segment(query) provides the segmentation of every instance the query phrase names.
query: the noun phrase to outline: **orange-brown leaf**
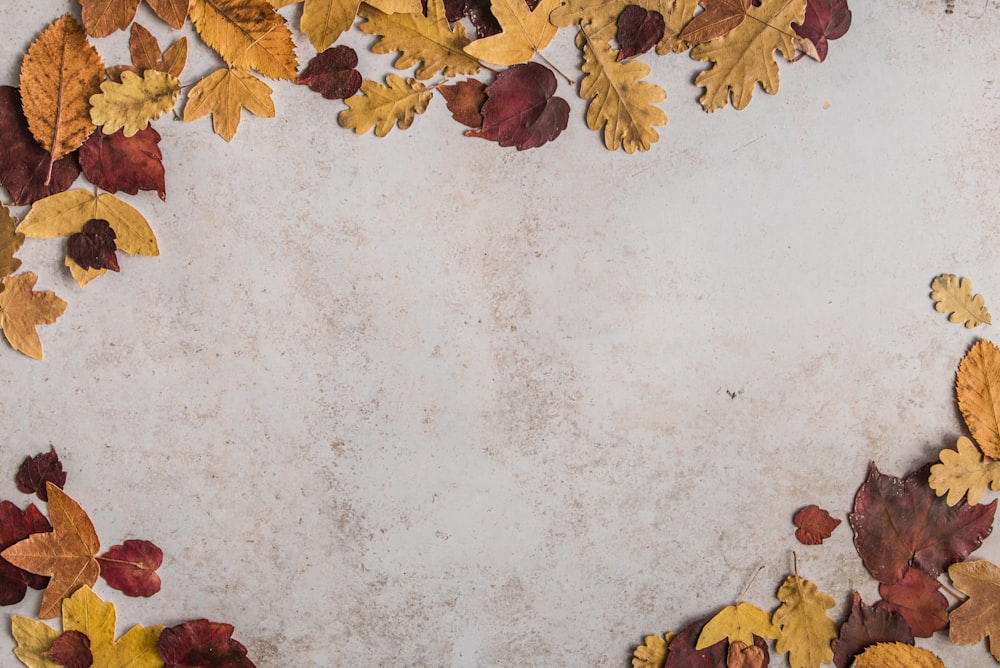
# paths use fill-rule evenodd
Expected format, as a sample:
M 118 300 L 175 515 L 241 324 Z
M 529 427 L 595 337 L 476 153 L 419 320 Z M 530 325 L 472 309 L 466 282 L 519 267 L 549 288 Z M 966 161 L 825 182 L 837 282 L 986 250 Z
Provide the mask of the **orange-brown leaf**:
M 140 0 L 79 0 L 82 7 L 81 15 L 87 34 L 93 37 L 105 37 L 119 30 L 125 29 L 133 20 Z
M 180 29 L 184 24 L 187 19 L 189 0 L 147 0 L 147 3 L 154 13 L 162 20 L 175 29 Z
M 265 0 L 191 0 L 190 15 L 196 30 L 203 40 L 222 57 L 231 68 L 255 70 L 268 78 L 294 80 L 297 76 L 297 61 L 291 34 L 285 19 Z
M 961 361 L 956 379 L 956 388 L 959 408 L 975 441 L 986 456 L 995 459 L 1000 459 L 1000 349 L 987 340 L 978 340 Z

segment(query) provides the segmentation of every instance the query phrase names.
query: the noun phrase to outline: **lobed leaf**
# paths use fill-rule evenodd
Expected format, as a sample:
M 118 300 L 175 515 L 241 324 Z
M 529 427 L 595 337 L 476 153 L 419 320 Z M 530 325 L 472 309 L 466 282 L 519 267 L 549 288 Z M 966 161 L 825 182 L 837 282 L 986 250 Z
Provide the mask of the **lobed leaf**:
M 184 122 L 190 122 L 211 113 L 214 132 L 229 142 L 234 137 L 240 122 L 241 110 L 245 108 L 254 115 L 271 118 L 275 116 L 275 109 L 271 97 L 272 89 L 247 71 L 223 68 L 215 71 L 198 82 L 189 92 L 184 110 Z
M 0 326 L 6 339 L 15 350 L 35 359 L 43 359 L 41 342 L 35 326 L 41 324 L 52 324 L 64 311 L 68 304 L 50 291 L 36 292 L 33 289 L 38 277 L 32 272 L 25 272 L 20 274 L 3 278 L 0 293 Z
M 360 93 L 345 100 L 349 108 L 339 113 L 338 122 L 342 127 L 353 129 L 358 134 L 365 134 L 374 127 L 376 136 L 385 137 L 395 125 L 404 130 L 410 127 L 416 115 L 424 112 L 433 94 L 425 85 L 411 78 L 405 80 L 394 73 L 386 76 L 386 86 L 370 80 L 363 81 Z
M 180 82 L 168 73 L 153 69 L 146 69 L 141 76 L 131 71 L 124 71 L 121 76 L 121 83 L 106 81 L 101 84 L 101 93 L 91 97 L 91 118 L 95 125 L 102 126 L 103 133 L 107 135 L 123 130 L 125 137 L 131 137 L 138 132 L 147 128 L 149 122 L 158 118 L 165 112 L 172 109 L 180 92 Z
M 957 505 L 965 496 L 969 504 L 974 505 L 979 503 L 988 485 L 995 491 L 1000 490 L 1000 462 L 985 459 L 972 441 L 965 437 L 959 437 L 955 450 L 945 449 L 939 453 L 940 462 L 931 466 L 929 484 L 939 497 L 947 494 L 946 503 L 950 506 Z
M 982 324 L 991 324 L 991 317 L 984 304 L 984 299 L 982 295 L 974 295 L 971 280 L 967 278 L 960 278 L 952 274 L 944 274 L 933 279 L 931 297 L 935 302 L 934 306 L 935 310 L 941 313 L 949 314 L 949 321 L 955 323 L 962 323 L 966 328 L 970 329 Z

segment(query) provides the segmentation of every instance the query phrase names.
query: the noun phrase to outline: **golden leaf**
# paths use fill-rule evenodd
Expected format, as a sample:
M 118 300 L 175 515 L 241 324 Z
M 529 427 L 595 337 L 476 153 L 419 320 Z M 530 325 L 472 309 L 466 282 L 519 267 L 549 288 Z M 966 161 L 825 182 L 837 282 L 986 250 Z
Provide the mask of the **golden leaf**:
M 832 640 L 838 636 L 837 626 L 826 611 L 836 605 L 836 601 L 828 595 L 819 591 L 815 584 L 797 575 L 789 575 L 779 589 L 776 597 L 783 603 L 773 614 L 771 620 L 782 632 L 775 647 L 779 653 L 789 653 L 789 662 L 792 668 L 818 668 L 821 664 L 833 662 Z
M 420 0 L 368 0 L 367 4 L 387 14 L 399 13 L 408 14 L 423 13 L 423 9 Z
M 188 50 L 186 37 L 182 37 L 171 45 L 163 54 L 162 63 L 165 71 L 175 78 L 179 78 L 185 67 L 187 59 Z
M 93 658 L 93 665 L 103 668 L 161 668 L 164 664 L 157 649 L 157 642 L 163 626 L 145 628 L 140 625 L 133 626 L 116 641 L 114 637 L 116 628 L 116 612 L 113 604 L 102 600 L 87 586 L 83 586 L 62 604 L 63 630 L 83 632 L 90 640 L 90 647 Z
M 32 134 L 41 146 L 51 153 L 53 162 L 75 150 L 93 133 L 95 127 L 90 118 L 90 96 L 100 92 L 100 84 L 104 77 L 104 66 L 98 53 L 89 43 L 82 27 L 67 14 L 49 25 L 30 46 L 22 62 L 20 73 L 20 85 L 23 110 Z
M 372 52 L 387 54 L 397 50 L 401 52 L 393 66 L 398 69 L 407 69 L 419 63 L 414 75 L 417 80 L 427 79 L 440 72 L 446 77 L 478 73 L 480 67 L 479 62 L 464 52 L 463 48 L 470 43 L 463 25 L 457 22 L 453 29 L 447 21 L 443 0 L 428 0 L 426 17 L 420 12 L 413 14 L 387 14 L 365 3 L 361 4 L 360 15 L 367 20 L 359 26 L 364 33 L 382 37 L 371 46 Z
M 970 597 L 949 613 L 949 638 L 954 644 L 965 645 L 978 643 L 985 637 L 989 637 L 989 649 L 993 657 L 1000 662 L 1000 568 L 987 560 L 961 562 L 951 565 L 947 571 L 954 586 Z M 997 636 L 995 643 L 993 635 Z
M 124 71 L 121 76 L 121 83 L 106 81 L 101 84 L 102 93 L 91 97 L 91 119 L 96 125 L 101 126 L 104 133 L 110 135 L 124 128 L 124 136 L 129 137 L 146 128 L 150 120 L 154 120 L 174 106 L 180 91 L 180 81 L 165 72 L 147 68 L 141 76 L 131 71 Z
M 649 66 L 638 60 L 617 62 L 605 35 L 594 37 L 587 26 L 582 26 L 576 41 L 584 56 L 583 68 L 584 76 L 580 84 L 580 97 L 590 100 L 585 119 L 589 128 L 596 131 L 604 127 L 604 143 L 609 150 L 617 150 L 620 146 L 628 153 L 649 150 L 652 144 L 660 140 L 654 126 L 666 125 L 667 118 L 664 112 L 652 104 L 666 98 L 666 92 L 657 85 L 640 80 L 650 72 Z M 606 33 L 615 28 L 612 23 L 605 29 Z
M 81 6 L 81 16 L 84 27 L 88 35 L 99 38 L 108 36 L 114 32 L 125 28 L 133 21 L 140 0 L 79 0 Z
M 734 606 L 726 606 L 704 625 L 699 636 L 695 649 L 700 650 L 710 646 L 724 639 L 731 643 L 737 641 L 750 645 L 754 644 L 753 635 L 775 639 L 780 637 L 780 631 L 772 624 L 768 613 L 749 603 L 741 602 Z
M 359 5 L 361 0 L 305 0 L 300 21 L 300 29 L 309 39 L 314 48 L 319 52 L 326 50 L 337 40 L 342 33 L 350 29 L 358 12 Z
M 42 655 L 51 649 L 54 642 L 62 634 L 46 624 L 36 619 L 13 615 L 11 627 L 12 634 L 17 644 L 13 651 L 16 657 L 24 664 L 30 668 L 63 668 L 60 664 L 55 663 Z
M 970 329 L 982 324 L 991 324 L 991 317 L 984 304 L 984 299 L 982 295 L 973 295 L 973 289 L 971 280 L 951 274 L 943 274 L 933 279 L 931 286 L 932 290 L 931 297 L 935 301 L 934 308 L 940 313 L 950 313 L 948 320 L 953 323 L 964 323 L 965 327 Z
M 764 91 L 770 94 L 776 93 L 779 85 L 778 69 L 774 54 L 777 49 L 788 60 L 795 55 L 793 23 L 802 23 L 806 8 L 805 0 L 764 0 L 760 6 L 750 6 L 747 11 L 748 19 L 724 36 L 693 48 L 690 55 L 695 60 L 712 62 L 714 66 L 698 74 L 694 84 L 706 88 L 700 102 L 707 113 L 726 107 L 731 98 L 734 109 L 741 110 L 748 105 L 758 82 L 762 84 Z
M 669 646 L 676 634 L 672 632 L 661 635 L 649 635 L 644 638 L 644 643 L 636 648 L 633 654 L 632 663 L 633 668 L 663 668 L 669 650 Z
M 297 76 L 297 60 L 291 35 L 284 18 L 265 0 L 191 0 L 190 15 L 196 30 L 201 38 L 224 59 L 231 68 L 256 70 L 265 76 L 277 79 L 294 80 Z
M 249 72 L 222 68 L 215 71 L 198 82 L 188 94 L 184 112 L 184 122 L 192 121 L 211 113 L 214 132 L 227 141 L 231 141 L 237 130 L 240 121 L 241 109 L 246 108 L 250 113 L 264 117 L 274 117 L 275 110 L 271 97 L 272 89 Z
M 945 665 L 941 659 L 929 651 L 909 644 L 898 642 L 884 642 L 870 645 L 860 654 L 855 657 L 853 668 L 945 668 Z
M 558 6 L 559 0 L 541 0 L 532 12 L 523 0 L 491 0 L 491 9 L 502 29 L 501 33 L 476 40 L 465 47 L 465 52 L 482 61 L 507 66 L 526 62 L 549 44 L 559 29 L 548 20 L 549 14 Z
M 949 506 L 954 506 L 966 496 L 969 504 L 978 504 L 988 485 L 995 491 L 1000 490 L 1000 462 L 985 460 L 982 454 L 971 440 L 965 437 L 960 437 L 955 450 L 945 449 L 940 452 L 940 463 L 934 464 L 930 470 L 929 484 L 939 497 L 947 494 L 946 501 Z
M 35 359 L 43 359 L 43 353 L 40 339 L 36 329 L 37 324 L 52 324 L 64 311 L 68 304 L 50 291 L 34 292 L 33 289 L 38 277 L 30 271 L 16 275 L 3 278 L 0 293 L 0 327 L 11 346 L 16 350 Z
M 963 416 L 971 434 L 981 450 L 988 457 L 996 459 L 1000 458 L 1000 350 L 989 341 L 979 340 L 972 347 L 961 361 L 956 378 L 956 389 L 959 409 Z
M 409 128 L 416 114 L 424 113 L 434 93 L 423 84 L 411 78 L 405 79 L 395 74 L 389 74 L 386 78 L 387 86 L 371 80 L 365 80 L 362 84 L 360 93 L 344 100 L 349 108 L 339 113 L 338 122 L 342 127 L 352 129 L 358 134 L 364 134 L 374 127 L 376 136 L 385 137 L 395 124 L 402 130 Z
M 656 11 L 662 15 L 665 25 L 664 35 L 656 45 L 656 52 L 661 55 L 686 51 L 690 46 L 679 38 L 679 34 L 696 13 L 698 6 L 698 0 L 562 0 L 561 6 L 554 9 L 550 15 L 550 22 L 559 27 L 566 27 L 579 24 L 586 24 L 591 35 L 616 33 L 605 33 L 603 29 L 612 24 L 617 29 L 617 17 L 628 5 L 637 5 L 649 11 Z
M 0 203 L 0 277 L 5 277 L 15 272 L 21 265 L 21 260 L 14 257 L 22 245 L 25 238 L 23 234 L 16 232 L 17 220 L 10 213 L 9 209 Z
M 53 530 L 46 533 L 36 533 L 4 550 L 0 555 L 12 564 L 29 572 L 49 576 L 50 580 L 43 594 L 39 616 L 43 619 L 58 617 L 63 600 L 81 587 L 93 585 L 99 575 L 100 567 L 96 557 L 100 548 L 99 540 L 89 517 L 79 504 L 55 485 L 50 482 L 46 483 L 49 517 Z

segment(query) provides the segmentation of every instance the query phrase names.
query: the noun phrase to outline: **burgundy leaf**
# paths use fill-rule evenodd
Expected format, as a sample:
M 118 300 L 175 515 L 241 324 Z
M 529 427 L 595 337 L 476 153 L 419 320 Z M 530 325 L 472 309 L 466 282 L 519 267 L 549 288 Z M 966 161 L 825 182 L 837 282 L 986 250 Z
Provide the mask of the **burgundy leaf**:
M 477 38 L 483 38 L 498 34 L 503 31 L 491 8 L 490 0 L 465 0 L 464 7 L 464 13 L 469 19 L 475 28 L 477 34 Z M 533 9 L 529 1 L 528 6 Z
M 628 5 L 619 15 L 617 21 L 617 38 L 620 48 L 617 59 L 619 61 L 639 55 L 648 51 L 662 39 L 665 31 L 665 23 L 662 14 L 656 11 L 651 11 L 636 5 Z
M 859 594 L 854 591 L 852 607 L 849 617 L 840 628 L 839 637 L 833 640 L 834 663 L 837 668 L 848 668 L 855 656 L 869 646 L 881 642 L 899 642 L 914 645 L 914 637 L 904 618 L 889 610 L 880 602 L 871 607 L 863 603 Z
M 43 501 L 48 501 L 46 482 L 51 482 L 62 490 L 67 478 L 54 447 L 50 444 L 50 451 L 46 453 L 40 453 L 32 457 L 26 457 L 21 463 L 15 479 L 18 490 L 26 494 L 36 494 Z
M 212 622 L 206 619 L 198 619 L 164 629 L 159 638 L 157 647 L 165 668 L 255 668 L 253 662 L 246 656 L 247 650 L 243 645 L 231 637 L 234 629 L 231 624 Z
M 900 581 L 892 585 L 879 584 L 879 592 L 887 609 L 902 615 L 915 636 L 920 637 L 930 637 L 936 632 L 948 627 L 948 601 L 940 591 L 940 582 L 916 568 L 910 568 Z
M 809 40 L 815 49 L 816 59 L 822 62 L 826 58 L 828 51 L 828 41 L 842 37 L 850 28 L 852 16 L 846 0 L 808 0 L 804 20 L 801 26 L 793 22 L 792 27 L 800 39 Z
M 84 226 L 81 232 L 71 235 L 67 242 L 67 255 L 84 269 L 109 269 L 116 272 L 120 270 L 115 252 L 117 248 L 115 242 L 116 234 L 107 221 L 102 219 L 90 219 Z
M 835 528 L 841 524 L 841 520 L 832 518 L 827 511 L 814 504 L 801 508 L 793 517 L 793 523 L 797 528 L 795 536 L 799 542 L 805 545 L 815 545 L 822 544 L 825 539 L 829 538 Z
M 161 138 L 157 131 L 150 126 L 139 131 L 131 137 L 126 137 L 123 129 L 109 135 L 96 131 L 79 150 L 79 161 L 86 178 L 99 187 L 111 193 L 121 191 L 134 195 L 140 190 L 156 191 L 161 200 L 165 200 L 165 178 L 161 151 L 158 144 Z
M 160 591 L 161 581 L 155 570 L 162 564 L 163 555 L 161 549 L 149 540 L 125 540 L 122 545 L 116 545 L 98 558 L 100 573 L 111 587 L 133 597 L 149 597 Z
M 671 640 L 666 661 L 663 668 L 726 668 L 728 661 L 728 643 L 725 639 L 701 650 L 695 649 L 699 637 L 704 626 L 711 618 L 706 618 L 697 621 L 684 628 Z M 769 655 L 766 641 L 762 638 L 754 635 L 754 645 L 764 651 L 764 666 L 769 664 Z
M 348 46 L 341 45 L 329 48 L 313 57 L 298 78 L 296 83 L 306 85 L 312 90 L 319 93 L 326 99 L 342 99 L 350 97 L 359 90 L 362 82 L 362 76 L 356 68 L 358 64 L 358 58 L 354 49 Z
M 484 89 L 488 97 L 482 108 L 483 122 L 481 129 L 468 130 L 465 134 L 498 142 L 502 146 L 516 146 L 518 150 L 538 147 L 556 138 L 568 125 L 569 105 L 563 98 L 553 97 L 557 82 L 551 70 L 537 63 L 529 62 L 512 66 L 498 75 L 495 81 Z
M 90 649 L 90 640 L 88 636 L 80 631 L 71 630 L 66 631 L 55 640 L 51 648 L 41 655 L 46 658 L 66 668 L 88 668 L 93 665 L 93 656 Z
M 481 109 L 487 98 L 485 90 L 487 85 L 477 79 L 470 79 L 451 85 L 441 85 L 437 89 L 446 100 L 447 107 L 455 120 L 469 127 L 478 128 L 482 126 L 483 120 Z
M 51 526 L 45 516 L 31 503 L 23 512 L 11 502 L 7 500 L 0 502 L 0 552 L 9 547 L 25 539 L 31 534 L 51 531 Z M 9 605 L 21 602 L 28 586 L 37 589 L 43 589 L 47 584 L 49 578 L 29 573 L 14 566 L 0 556 L 0 605 Z

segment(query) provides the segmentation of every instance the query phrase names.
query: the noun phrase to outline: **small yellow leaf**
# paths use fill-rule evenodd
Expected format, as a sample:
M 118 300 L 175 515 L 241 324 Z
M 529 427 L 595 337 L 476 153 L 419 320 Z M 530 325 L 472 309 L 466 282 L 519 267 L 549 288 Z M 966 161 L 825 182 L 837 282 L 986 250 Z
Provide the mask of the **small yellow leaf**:
M 950 313 L 948 320 L 954 323 L 963 323 L 968 330 L 982 324 L 991 324 L 991 317 L 984 304 L 984 299 L 982 295 L 973 295 L 973 289 L 971 280 L 967 278 L 961 278 L 952 274 L 944 274 L 933 279 L 931 286 L 932 290 L 931 297 L 934 301 L 935 310 L 941 313 Z
M 797 575 L 789 575 L 779 589 L 776 597 L 783 603 L 772 615 L 772 623 L 781 630 L 781 636 L 777 641 L 776 648 L 779 653 L 789 653 L 789 662 L 792 668 L 818 668 L 821 664 L 833 662 L 832 640 L 838 636 L 837 626 L 826 611 L 836 605 L 836 601 L 828 595 L 819 591 L 815 584 Z
M 228 142 L 234 137 L 240 121 L 241 109 L 245 108 L 252 114 L 263 117 L 275 117 L 275 110 L 271 97 L 272 89 L 247 71 L 222 68 L 215 71 L 198 82 L 189 92 L 184 110 L 184 121 L 189 122 L 210 114 L 212 115 L 213 131 Z
M 358 12 L 360 0 L 305 0 L 300 21 L 300 29 L 309 39 L 314 48 L 319 52 L 326 50 L 338 39 L 340 35 L 350 29 Z
M 14 257 L 22 245 L 25 238 L 23 234 L 16 232 L 17 221 L 5 205 L 0 204 L 0 277 L 4 277 L 14 273 L 21 265 L 21 260 Z
M 884 642 L 868 646 L 862 653 L 855 657 L 853 668 L 945 668 L 945 665 L 941 659 L 929 651 L 912 645 L 899 642 Z
M 1000 350 L 989 341 L 979 340 L 971 348 L 962 360 L 956 378 L 956 390 L 959 408 L 973 437 L 981 450 L 986 456 L 995 459 L 1000 459 L 1000 388 Z
M 95 125 L 102 126 L 104 134 L 111 135 L 124 127 L 124 136 L 131 137 L 148 126 L 149 121 L 156 119 L 174 106 L 180 91 L 180 82 L 170 74 L 153 69 L 146 69 L 141 76 L 131 71 L 124 71 L 121 75 L 121 83 L 106 81 L 101 84 L 102 93 L 91 97 L 91 118 Z
M 293 80 L 297 77 L 297 60 L 291 34 L 284 17 L 276 12 L 272 5 L 266 0 L 191 0 L 189 14 L 196 30 L 206 44 L 216 51 L 230 67 L 238 69 L 254 69 L 269 78 Z
M 549 15 L 559 4 L 559 0 L 541 0 L 534 10 L 530 10 L 524 0 L 491 0 L 491 9 L 502 28 L 502 33 L 475 40 L 464 48 L 466 52 L 479 60 L 500 65 L 508 66 L 525 62 L 531 59 L 535 53 L 546 48 L 559 29 L 549 21 Z
M 386 78 L 386 86 L 375 81 L 365 80 L 362 84 L 360 92 L 344 101 L 349 108 L 339 113 L 338 122 L 342 127 L 352 129 L 358 134 L 364 134 L 374 127 L 376 136 L 383 137 L 396 125 L 402 130 L 409 128 L 416 115 L 425 112 L 434 92 L 413 78 L 405 79 L 395 74 L 389 74 Z
M 12 615 L 12 634 L 18 646 L 13 650 L 15 655 L 22 663 L 30 668 L 63 668 L 59 665 L 41 655 L 51 649 L 52 645 L 61 633 L 44 623 L 35 619 Z
M 644 643 L 636 648 L 633 654 L 632 663 L 633 668 L 663 668 L 669 650 L 669 646 L 676 634 L 672 632 L 661 635 L 649 635 L 644 638 Z
M 781 636 L 780 630 L 771 623 L 769 614 L 763 610 L 748 603 L 742 602 L 734 606 L 727 606 L 706 623 L 702 629 L 696 644 L 696 650 L 701 650 L 725 639 L 731 643 L 737 641 L 742 642 L 749 646 L 754 644 L 753 636 L 776 639 Z
M 67 303 L 50 291 L 40 292 L 32 291 L 38 277 L 29 271 L 13 276 L 3 277 L 0 295 L 0 327 L 11 346 L 16 350 L 35 359 L 43 359 L 43 353 L 40 338 L 35 328 L 40 324 L 52 324 L 65 310 Z
M 991 460 L 987 461 L 972 441 L 965 437 L 960 437 L 955 450 L 945 449 L 939 453 L 940 462 L 931 466 L 929 484 L 939 497 L 947 494 L 946 501 L 949 506 L 954 506 L 966 496 L 969 504 L 979 504 L 988 485 L 995 491 L 1000 491 L 1000 462 Z
M 164 665 L 157 650 L 157 640 L 164 627 L 160 626 L 145 628 L 140 625 L 133 626 L 116 641 L 114 637 L 116 628 L 116 612 L 113 604 L 102 600 L 87 586 L 83 586 L 62 603 L 63 631 L 78 631 L 89 637 L 94 667 L 109 668 L 159 668 Z

